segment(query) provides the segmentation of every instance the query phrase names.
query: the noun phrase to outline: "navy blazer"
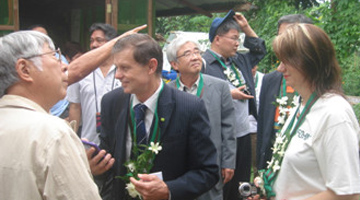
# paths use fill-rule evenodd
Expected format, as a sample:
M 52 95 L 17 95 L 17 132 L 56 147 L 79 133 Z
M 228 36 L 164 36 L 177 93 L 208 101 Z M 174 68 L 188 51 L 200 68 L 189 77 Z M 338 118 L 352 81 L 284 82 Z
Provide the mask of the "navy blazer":
M 171 193 L 171 200 L 178 200 L 194 199 L 214 186 L 219 179 L 218 170 L 218 166 L 216 163 L 216 150 L 209 137 L 210 133 L 210 129 L 209 120 L 203 100 L 192 95 L 174 89 L 164 84 L 163 90 L 159 97 L 158 104 L 158 113 L 159 119 L 165 119 L 159 121 L 162 149 L 156 157 L 151 172 L 156 172 L 161 171 L 163 175 L 163 179 L 167 185 Z M 126 174 L 126 169 L 123 165 L 126 160 L 126 140 L 128 136 L 128 126 L 130 98 L 130 94 L 125 94 L 122 88 L 118 88 L 104 95 L 102 102 L 101 117 L 102 115 L 102 131 L 100 135 L 100 147 L 108 151 L 115 159 L 114 166 L 105 174 L 99 177 L 106 180 L 104 187 L 101 195 L 106 198 L 119 200 L 124 199 L 125 191 L 125 187 L 124 182 L 120 179 L 114 179 L 115 176 L 122 176 Z
M 268 74 L 264 74 L 263 81 L 260 93 L 259 108 L 257 128 L 257 164 L 258 169 L 265 169 L 267 166 L 267 161 L 270 161 L 272 154 L 272 150 L 271 150 L 275 137 L 274 120 L 275 116 L 276 106 L 271 103 L 276 102 L 276 98 L 278 98 L 281 84 L 283 75 L 279 71 L 275 71 Z
M 235 56 L 230 58 L 235 62 L 235 64 L 242 73 L 250 92 L 254 97 L 253 99 L 249 99 L 249 114 L 250 114 L 257 118 L 256 98 L 255 89 L 255 85 L 251 70 L 264 58 L 267 52 L 266 51 L 265 41 L 260 38 L 249 37 L 245 37 L 244 46 L 249 49 L 249 52 L 244 54 L 237 52 Z M 224 80 L 227 80 L 227 78 L 223 71 L 223 67 L 221 65 L 214 57 L 208 49 L 203 55 L 203 57 L 206 61 L 206 67 L 204 73 L 217 77 Z

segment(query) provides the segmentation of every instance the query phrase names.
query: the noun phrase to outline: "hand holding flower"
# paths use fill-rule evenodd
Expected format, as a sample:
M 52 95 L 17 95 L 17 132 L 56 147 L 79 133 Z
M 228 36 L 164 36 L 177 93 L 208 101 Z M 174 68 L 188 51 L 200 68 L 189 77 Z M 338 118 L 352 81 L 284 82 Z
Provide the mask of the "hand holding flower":
M 141 180 L 136 180 L 136 179 L 132 177 L 130 178 L 130 182 L 134 185 L 136 190 L 142 197 L 142 199 L 146 200 L 161 199 L 169 199 L 169 190 L 165 182 L 160 179 L 155 175 L 145 174 L 138 174 L 139 179 Z

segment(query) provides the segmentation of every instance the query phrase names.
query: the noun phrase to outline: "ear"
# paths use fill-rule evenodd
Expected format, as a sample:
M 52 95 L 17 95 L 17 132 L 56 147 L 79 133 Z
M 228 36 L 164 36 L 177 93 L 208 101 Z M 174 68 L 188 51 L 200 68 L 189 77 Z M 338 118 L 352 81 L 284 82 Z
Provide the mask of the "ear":
M 171 61 L 170 63 L 173 69 L 177 71 L 178 71 L 178 63 L 174 61 Z
M 24 59 L 21 58 L 17 60 L 16 65 L 15 67 L 20 80 L 22 80 L 28 82 L 32 82 L 33 80 L 33 78 L 31 76 L 31 71 L 32 71 L 34 66 L 31 66 L 30 62 Z
M 217 34 L 214 38 L 213 42 L 218 42 L 220 40 L 220 36 L 218 35 Z
M 149 61 L 149 67 L 148 65 L 149 69 L 149 74 L 156 73 L 158 63 L 157 59 L 153 58 L 152 57 Z

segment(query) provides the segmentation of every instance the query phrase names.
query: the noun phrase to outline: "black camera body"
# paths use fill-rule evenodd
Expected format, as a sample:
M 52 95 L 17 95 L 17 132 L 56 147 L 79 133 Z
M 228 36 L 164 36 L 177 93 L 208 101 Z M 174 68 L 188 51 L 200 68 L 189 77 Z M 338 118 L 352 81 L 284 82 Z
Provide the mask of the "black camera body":
M 243 91 L 244 93 L 248 95 L 252 95 L 250 91 L 250 89 L 247 85 Z
M 249 197 L 260 193 L 259 188 L 258 188 L 253 184 L 251 184 L 247 182 L 241 182 L 240 181 L 238 190 L 240 194 L 243 198 L 245 197 Z

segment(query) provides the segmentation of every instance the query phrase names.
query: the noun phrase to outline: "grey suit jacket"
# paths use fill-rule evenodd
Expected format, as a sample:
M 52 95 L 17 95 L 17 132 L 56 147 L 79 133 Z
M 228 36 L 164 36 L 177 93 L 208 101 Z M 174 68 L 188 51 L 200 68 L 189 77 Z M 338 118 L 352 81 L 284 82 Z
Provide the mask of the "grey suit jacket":
M 230 92 L 228 83 L 220 79 L 204 74 L 203 75 L 203 79 L 204 83 L 203 92 L 201 97 L 204 101 L 209 117 L 211 129 L 210 137 L 215 145 L 218 154 L 217 159 L 220 169 L 224 168 L 228 168 L 235 169 L 236 143 L 234 130 L 233 125 L 235 117 L 234 116 L 234 109 L 232 99 Z M 170 82 L 169 85 L 176 88 L 176 80 Z M 222 180 L 215 186 L 219 189 L 223 188 L 222 187 Z

